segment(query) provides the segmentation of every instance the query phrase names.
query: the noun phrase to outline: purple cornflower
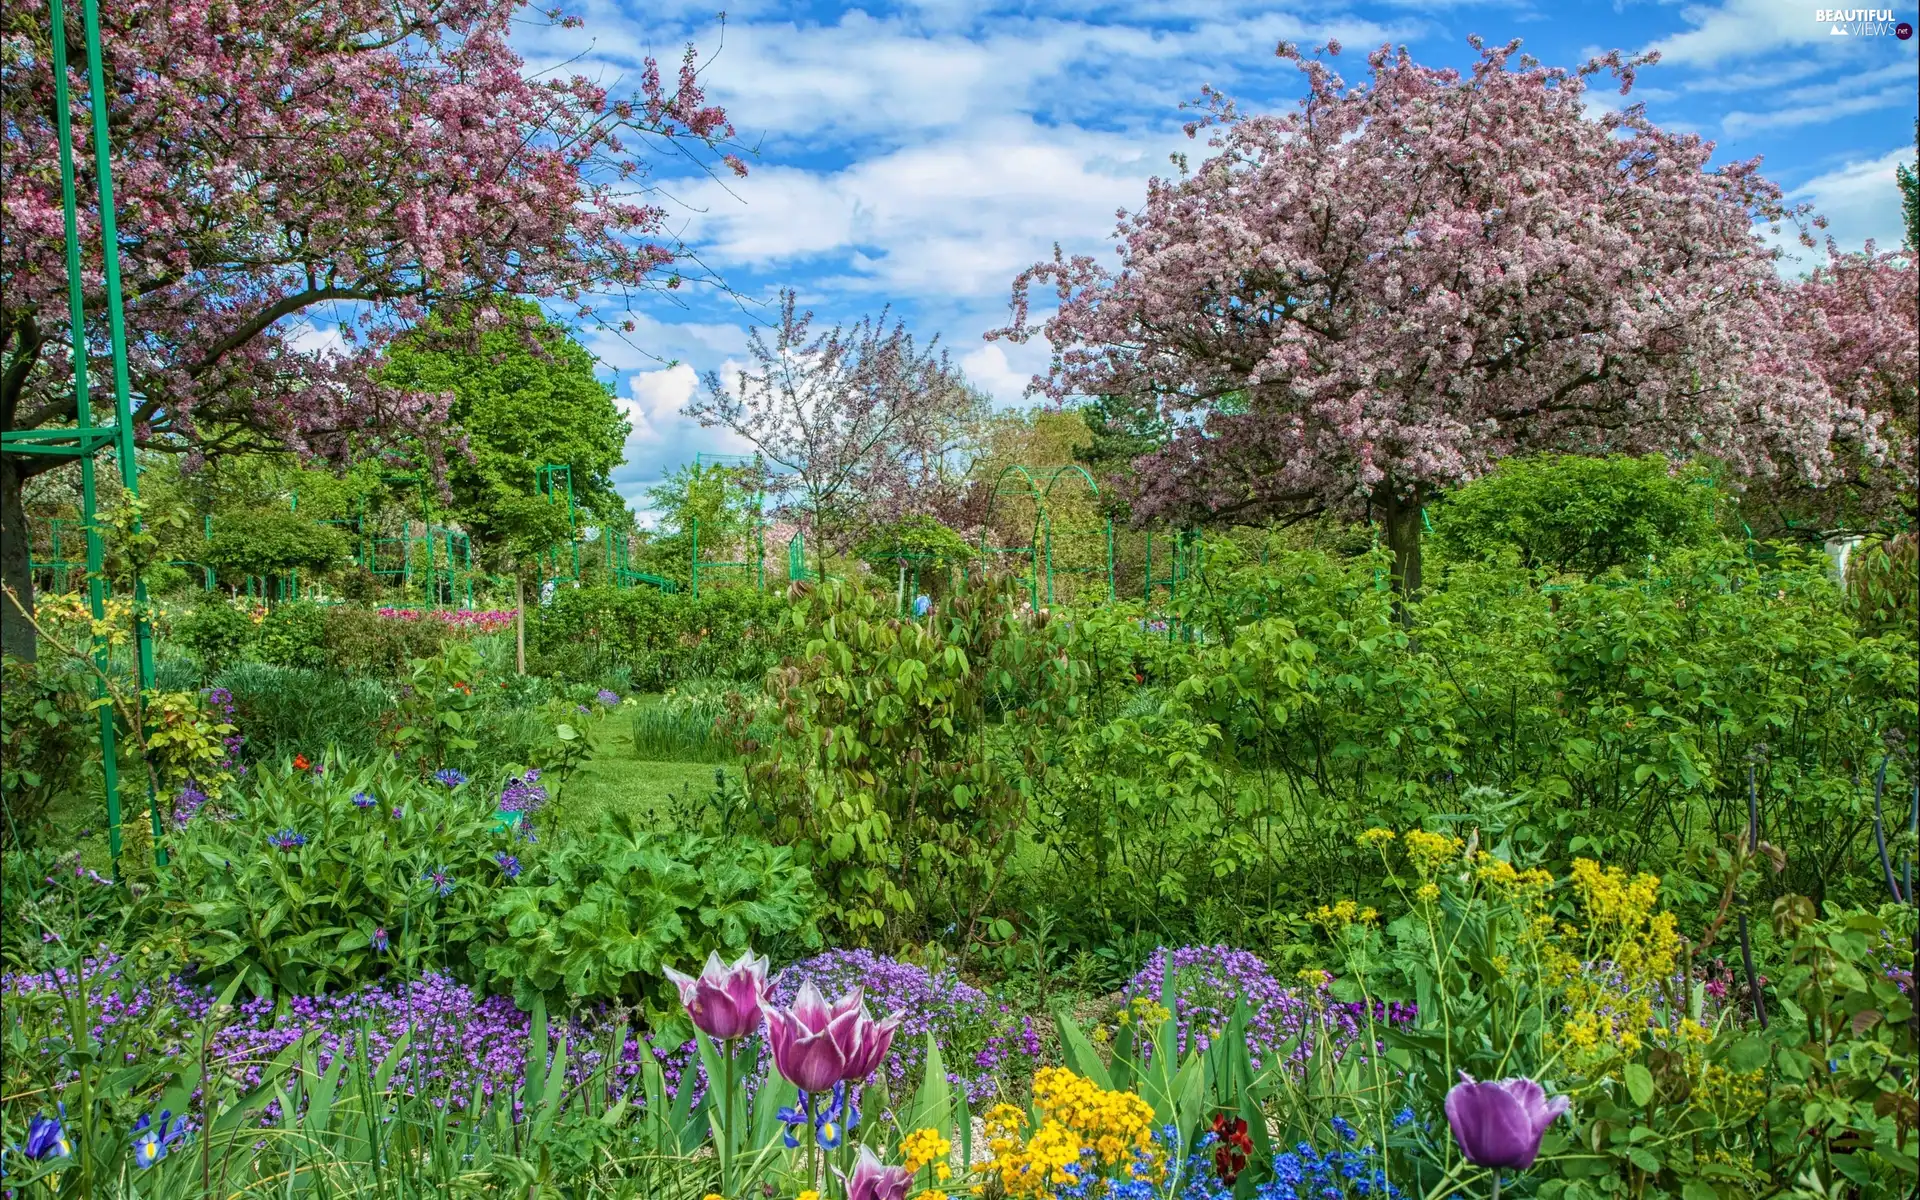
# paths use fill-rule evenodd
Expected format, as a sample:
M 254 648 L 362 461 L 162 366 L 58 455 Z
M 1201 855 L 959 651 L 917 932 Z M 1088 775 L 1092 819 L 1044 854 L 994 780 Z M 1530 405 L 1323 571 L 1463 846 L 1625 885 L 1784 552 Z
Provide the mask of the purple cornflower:
M 433 884 L 436 892 L 440 897 L 445 897 L 451 894 L 455 885 L 449 874 L 445 869 L 441 868 L 428 873 L 423 879 Z
M 309 840 L 306 836 L 291 829 L 285 829 L 269 836 L 269 844 L 284 851 L 290 851 L 306 844 Z
M 596 699 L 603 706 L 613 706 L 620 703 L 620 696 L 611 690 L 602 688 L 597 692 Z
M 433 779 L 451 789 L 459 787 L 468 781 L 468 777 L 462 772 L 453 768 L 444 768 L 434 773 Z
M 398 821 L 404 817 L 404 809 L 400 806 L 395 806 L 391 811 L 391 818 Z
M 375 953 L 385 953 L 389 950 L 390 940 L 387 930 L 383 927 L 376 927 L 371 936 L 370 943 Z
M 500 809 L 504 812 L 530 814 L 538 809 L 549 799 L 546 790 L 537 783 L 537 771 L 530 770 L 525 777 L 510 777 L 500 796 Z
M 521 872 L 521 867 L 517 857 L 504 851 L 496 853 L 495 860 L 505 877 L 509 879 L 516 879 Z
M 364 792 L 355 792 L 352 796 L 352 802 L 355 807 L 363 810 L 373 808 L 377 803 L 376 798 L 368 793 Z

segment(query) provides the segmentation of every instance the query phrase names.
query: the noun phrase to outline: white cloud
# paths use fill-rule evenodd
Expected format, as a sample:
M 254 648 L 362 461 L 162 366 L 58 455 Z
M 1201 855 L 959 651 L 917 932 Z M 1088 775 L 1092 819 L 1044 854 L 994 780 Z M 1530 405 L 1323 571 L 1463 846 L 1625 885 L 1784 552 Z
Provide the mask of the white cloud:
M 1035 402 L 1024 393 L 1034 374 L 1044 373 L 1047 361 L 1046 344 L 1042 341 L 1021 346 L 1000 342 L 987 342 L 959 359 L 959 364 L 971 383 L 993 396 L 1001 406 L 1029 405 Z M 1014 359 L 1023 360 L 1022 365 L 1016 366 Z
M 1693 28 L 1653 44 L 1665 63 L 1710 66 L 1729 59 L 1753 58 L 1785 48 L 1824 43 L 1830 39 L 1829 26 L 1815 21 L 1816 5 L 1803 0 L 1728 0 L 1719 6 L 1697 4 L 1684 7 L 1681 15 Z
M 1759 113 L 1740 111 L 1729 112 L 1722 118 L 1722 126 L 1729 135 L 1738 135 L 1771 129 L 1786 129 L 1822 124 L 1878 109 L 1912 103 L 1915 90 L 1909 85 L 1884 88 L 1862 95 L 1839 97 L 1833 94 L 1836 89 L 1798 89 L 1802 91 L 1825 93 L 1825 98 L 1810 98 L 1796 105 Z
M 900 295 L 1005 299 L 1014 275 L 1049 253 L 1056 238 L 1091 250 L 1114 228 L 1116 210 L 1137 206 L 1145 197 L 1145 179 L 1167 160 L 1137 138 L 1009 121 L 861 160 L 833 173 L 779 167 L 743 182 L 744 202 L 715 208 L 696 222 L 699 236 L 716 262 L 762 268 L 786 266 L 831 254 L 845 254 L 850 268 L 839 285 Z
M 616 405 L 632 424 L 623 464 L 612 474 L 616 490 L 638 510 L 645 510 L 645 489 L 663 479 L 672 468 L 692 460 L 699 451 L 734 454 L 752 452 L 751 444 L 726 429 L 702 427 L 696 420 L 683 415 L 681 410 L 702 386 L 695 368 L 683 363 L 669 368 L 636 372 L 627 378 L 625 394 L 616 398 Z M 738 369 L 739 365 L 731 360 L 720 369 L 723 376 Z
M 1895 174 L 1896 165 L 1912 165 L 1916 150 L 1909 144 L 1869 159 L 1853 161 L 1807 181 L 1788 195 L 1790 199 L 1811 201 L 1819 213 L 1830 218 L 1831 231 L 1844 250 L 1858 250 L 1870 237 L 1883 249 L 1896 249 L 1902 241 L 1901 212 Z

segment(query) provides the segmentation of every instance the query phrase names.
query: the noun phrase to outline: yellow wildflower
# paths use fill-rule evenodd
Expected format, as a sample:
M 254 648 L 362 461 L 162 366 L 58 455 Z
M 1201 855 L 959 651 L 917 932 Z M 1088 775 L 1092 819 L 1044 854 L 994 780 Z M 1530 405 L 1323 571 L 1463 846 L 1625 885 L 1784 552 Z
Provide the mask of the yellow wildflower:
M 933 1128 L 925 1127 L 910 1132 L 901 1139 L 900 1150 L 909 1174 L 933 1164 L 945 1169 L 952 1149 L 950 1141 Z
M 1422 903 L 1431 903 L 1438 900 L 1440 893 L 1439 888 L 1434 884 L 1429 882 L 1421 885 L 1415 892 L 1416 900 Z
M 1396 836 L 1393 830 L 1382 827 L 1374 827 L 1363 832 L 1357 839 L 1357 843 L 1363 847 L 1383 847 L 1393 841 Z
M 1424 877 L 1429 877 L 1443 866 L 1457 858 L 1465 847 L 1461 838 L 1416 829 L 1407 832 L 1405 840 L 1408 857 L 1417 872 Z

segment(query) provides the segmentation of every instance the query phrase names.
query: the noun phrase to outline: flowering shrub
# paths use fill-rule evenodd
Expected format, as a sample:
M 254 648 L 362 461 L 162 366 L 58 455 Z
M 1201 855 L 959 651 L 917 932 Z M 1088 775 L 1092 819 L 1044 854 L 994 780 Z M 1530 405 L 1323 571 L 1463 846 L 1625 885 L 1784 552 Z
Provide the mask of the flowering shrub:
M 774 978 L 769 994 L 776 1004 L 790 1004 L 803 984 L 810 981 L 825 995 L 838 996 L 858 986 L 875 1012 L 903 1011 L 906 1015 L 883 1067 L 890 1096 L 909 1096 L 919 1086 L 926 1053 L 926 1035 L 931 1033 L 940 1047 L 949 1083 L 963 1090 L 972 1105 L 1005 1091 L 1012 1080 L 1022 1078 L 1040 1060 L 1041 1044 L 1031 1017 L 1014 1012 L 1011 1006 L 961 981 L 951 969 L 933 973 L 918 965 L 879 955 L 865 949 L 832 949 L 787 967 Z
M 468 633 L 490 633 L 511 627 L 518 613 L 517 609 L 490 610 L 444 609 L 423 610 L 383 607 L 377 610 L 379 616 L 390 620 L 411 622 L 434 621 L 450 630 Z

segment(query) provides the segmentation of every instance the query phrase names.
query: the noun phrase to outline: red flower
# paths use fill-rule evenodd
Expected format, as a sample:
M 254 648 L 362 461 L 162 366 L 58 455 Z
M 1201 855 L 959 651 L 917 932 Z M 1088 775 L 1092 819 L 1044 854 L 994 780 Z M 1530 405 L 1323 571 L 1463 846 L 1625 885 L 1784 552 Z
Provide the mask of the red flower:
M 1246 1120 L 1221 1113 L 1215 1116 L 1212 1123 L 1212 1131 L 1218 1142 L 1214 1155 L 1216 1169 L 1223 1184 L 1231 1187 L 1248 1164 L 1252 1148 Z
M 304 771 L 310 769 L 312 765 L 304 754 L 296 754 L 293 763 L 296 769 Z

